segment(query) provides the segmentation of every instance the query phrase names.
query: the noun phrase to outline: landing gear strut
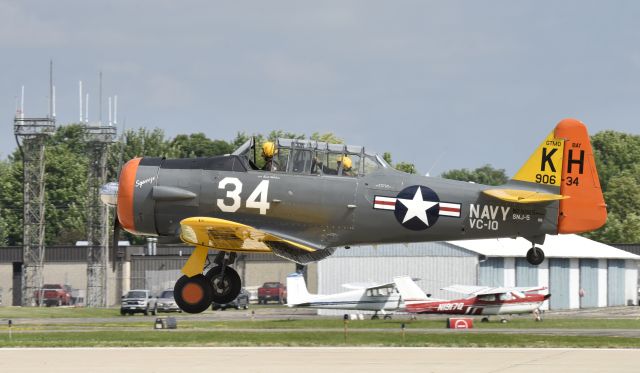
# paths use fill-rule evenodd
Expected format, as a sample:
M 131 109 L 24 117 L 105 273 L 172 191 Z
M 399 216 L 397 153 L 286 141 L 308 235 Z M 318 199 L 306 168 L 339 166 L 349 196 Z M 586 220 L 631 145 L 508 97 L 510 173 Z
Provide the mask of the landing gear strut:
M 544 261 L 545 257 L 543 250 L 538 247 L 534 246 L 530 249 L 529 249 L 526 255 L 526 258 L 529 263 L 533 265 L 539 265 Z

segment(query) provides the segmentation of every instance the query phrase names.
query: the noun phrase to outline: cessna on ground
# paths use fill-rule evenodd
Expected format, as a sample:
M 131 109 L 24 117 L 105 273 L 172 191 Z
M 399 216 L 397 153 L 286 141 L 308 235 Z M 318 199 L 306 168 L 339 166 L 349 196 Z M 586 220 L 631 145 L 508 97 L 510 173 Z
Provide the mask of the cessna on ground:
M 465 298 L 449 300 L 435 299 L 427 296 L 409 276 L 393 278 L 404 303 L 403 311 L 410 313 L 421 314 L 485 315 L 481 321 L 488 321 L 488 315 L 505 315 L 531 313 L 539 309 L 542 305 L 551 295 L 547 294 L 538 294 L 537 291 L 546 290 L 546 287 L 496 287 L 454 285 L 441 289 L 467 295 Z
M 344 287 L 350 290 L 341 293 L 322 295 L 309 293 L 303 275 L 298 273 L 294 273 L 287 276 L 287 289 L 288 293 L 287 306 L 291 307 L 304 308 L 367 311 L 374 311 L 373 319 L 379 319 L 378 313 L 382 314 L 385 319 L 390 319 L 391 315 L 388 312 L 398 311 L 401 306 L 401 297 L 397 290 L 394 282 L 383 284 L 345 284 Z
M 250 140 L 230 155 L 195 159 L 134 158 L 125 164 L 120 172 L 114 235 L 121 227 L 134 234 L 153 236 L 178 236 L 185 242 L 196 247 L 182 269 L 183 276 L 176 282 L 174 295 L 179 306 L 189 313 L 203 312 L 212 302 L 227 303 L 236 297 L 241 287 L 241 279 L 232 267 L 238 252 L 271 253 L 303 265 L 330 256 L 335 250 L 357 245 L 503 237 L 524 237 L 533 244 L 526 257 L 533 265 L 544 261 L 544 253 L 534 245 L 543 243 L 546 234 L 575 233 L 597 229 L 605 223 L 606 211 L 586 127 L 575 119 L 565 119 L 555 127 L 511 181 L 498 187 L 407 174 L 395 170 L 380 157 L 359 146 L 337 145 L 313 141 L 280 139 L 263 145 L 264 154 L 274 156 L 266 162 L 267 170 L 258 169 L 260 144 Z M 213 266 L 205 271 L 209 250 L 218 250 Z

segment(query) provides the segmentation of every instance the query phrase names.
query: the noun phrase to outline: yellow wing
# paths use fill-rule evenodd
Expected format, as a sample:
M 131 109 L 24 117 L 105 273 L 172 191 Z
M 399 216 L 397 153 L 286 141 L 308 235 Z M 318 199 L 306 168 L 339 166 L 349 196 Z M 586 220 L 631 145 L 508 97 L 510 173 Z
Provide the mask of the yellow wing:
M 546 202 L 565 199 L 570 197 L 557 194 L 546 193 L 528 190 L 510 189 L 490 189 L 482 191 L 483 193 L 498 199 L 509 202 L 524 203 L 522 204 L 531 203 Z
M 270 246 L 274 243 L 285 243 L 303 251 L 310 252 L 317 251 L 314 248 L 295 242 L 277 236 L 257 229 L 250 226 L 227 220 L 207 217 L 192 217 L 181 221 L 181 238 L 185 243 L 226 251 L 267 253 L 272 251 Z
M 272 252 L 280 256 L 299 258 L 301 262 L 307 254 L 311 259 L 332 254 L 330 250 L 326 253 L 319 253 L 312 247 L 265 232 L 246 225 L 222 219 L 203 217 L 194 217 L 181 220 L 181 240 L 188 244 L 196 245 L 195 250 L 182 268 L 182 273 L 189 277 L 202 273 L 207 256 L 209 248 L 223 251 L 265 253 Z

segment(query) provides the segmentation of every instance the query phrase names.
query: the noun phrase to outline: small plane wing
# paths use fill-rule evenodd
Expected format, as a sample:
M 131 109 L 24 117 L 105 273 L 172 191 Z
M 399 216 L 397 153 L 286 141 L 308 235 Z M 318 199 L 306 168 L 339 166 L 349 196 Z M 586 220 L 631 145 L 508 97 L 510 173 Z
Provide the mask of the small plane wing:
M 180 237 L 185 243 L 218 250 L 238 252 L 271 253 L 300 264 L 305 264 L 325 258 L 334 252 L 336 248 L 326 248 L 318 247 L 277 232 L 271 232 L 228 220 L 208 217 L 191 217 L 181 221 L 181 232 Z
M 479 295 L 502 294 L 512 292 L 517 292 L 524 293 L 534 291 L 542 290 L 546 290 L 546 287 L 542 286 L 534 287 L 494 287 L 482 286 L 460 285 L 452 285 L 441 289 L 442 290 L 449 291 L 463 294 L 472 295 Z
M 388 283 L 383 284 L 379 284 L 374 282 L 368 283 L 353 283 L 343 284 L 342 286 L 347 289 L 356 290 L 363 289 L 370 290 L 375 289 L 392 288 L 396 288 L 396 281 Z M 422 280 L 419 278 L 411 278 L 412 281 L 417 281 Z
M 546 193 L 537 191 L 514 189 L 488 189 L 483 191 L 483 193 L 492 197 L 505 201 L 525 204 L 530 203 L 546 202 L 565 199 L 570 197 L 558 194 Z

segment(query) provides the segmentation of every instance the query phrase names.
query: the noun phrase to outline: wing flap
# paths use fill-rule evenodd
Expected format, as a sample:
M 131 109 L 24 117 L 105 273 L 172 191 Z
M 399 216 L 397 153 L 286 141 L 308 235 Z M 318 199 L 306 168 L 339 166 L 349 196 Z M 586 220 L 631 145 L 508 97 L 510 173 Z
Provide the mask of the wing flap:
M 547 193 L 536 191 L 516 189 L 490 189 L 482 191 L 483 193 L 492 197 L 505 201 L 525 204 L 530 203 L 534 203 L 547 202 L 565 199 L 570 197 L 557 194 Z

